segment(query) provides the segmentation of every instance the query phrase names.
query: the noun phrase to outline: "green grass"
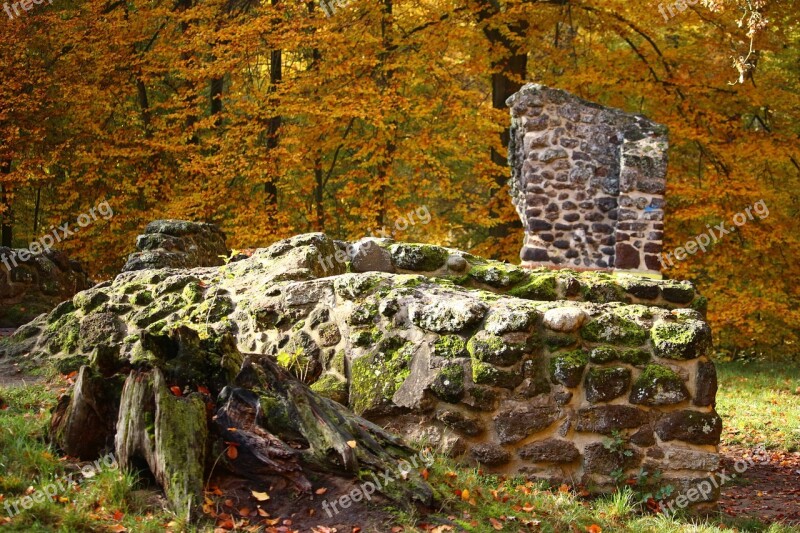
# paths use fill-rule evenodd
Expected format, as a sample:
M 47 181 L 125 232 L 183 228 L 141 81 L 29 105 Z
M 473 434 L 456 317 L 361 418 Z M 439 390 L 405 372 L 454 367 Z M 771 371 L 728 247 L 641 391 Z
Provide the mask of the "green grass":
M 60 458 L 44 439 L 51 408 L 56 404 L 57 393 L 53 388 L 43 385 L 0 389 L 0 403 L 4 407 L 0 412 L 0 528 L 4 531 L 35 532 L 77 532 L 110 531 L 111 527 L 120 525 L 134 532 L 195 531 L 194 527 L 187 527 L 172 515 L 158 508 L 148 508 L 136 489 L 137 483 L 133 476 L 114 468 L 102 469 L 93 476 L 85 477 L 77 470 L 77 465 Z M 64 490 L 58 490 L 55 499 L 41 497 L 25 510 L 18 501 L 28 495 L 32 496 L 52 482 L 60 482 Z M 14 510 L 10 504 L 7 510 L 5 503 L 15 503 L 20 512 L 9 521 L 8 510 Z M 66 477 L 71 474 L 77 483 L 69 484 Z
M 717 363 L 719 386 L 716 409 L 724 421 L 723 443 L 753 447 L 762 444 L 768 449 L 781 450 L 791 452 L 800 450 L 800 367 L 786 363 L 750 362 Z

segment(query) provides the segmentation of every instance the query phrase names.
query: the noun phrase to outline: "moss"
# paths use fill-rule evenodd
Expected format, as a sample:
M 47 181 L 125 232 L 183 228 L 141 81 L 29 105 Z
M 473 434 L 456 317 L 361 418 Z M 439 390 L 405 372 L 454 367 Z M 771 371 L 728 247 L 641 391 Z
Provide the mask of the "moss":
M 63 316 L 58 320 L 47 326 L 47 332 L 51 334 L 48 347 L 50 352 L 54 354 L 62 352 L 67 353 L 71 353 L 78 347 L 80 339 L 80 322 L 73 312 Z
M 580 290 L 583 300 L 589 302 L 601 303 L 616 302 L 625 302 L 629 300 L 623 287 L 613 279 L 613 277 L 605 273 L 599 272 L 584 272 L 579 275 L 579 280 L 581 284 Z
M 606 343 L 629 346 L 640 346 L 646 342 L 648 335 L 646 330 L 636 322 L 612 312 L 613 313 L 606 313 L 584 325 L 581 329 L 581 335 L 586 341 Z
M 557 334 L 546 332 L 543 339 L 545 346 L 552 351 L 571 346 L 577 342 L 577 338 L 575 336 L 566 334 Z
M 644 305 L 632 304 L 613 310 L 617 315 L 625 318 L 642 320 L 651 319 L 653 316 L 651 309 Z
M 562 384 L 568 387 L 576 387 L 581 381 L 583 371 L 587 364 L 589 359 L 589 354 L 581 350 L 577 350 L 569 352 L 565 352 L 554 355 L 550 360 L 549 365 L 550 375 L 553 382 Z
M 651 354 L 647 350 L 641 349 L 629 349 L 619 351 L 619 360 L 634 366 L 643 366 L 651 360 Z
M 187 303 L 191 304 L 195 303 L 199 303 L 203 300 L 204 296 L 204 290 L 197 281 L 192 281 L 186 285 L 183 289 L 182 293 L 182 297 Z
M 134 305 L 143 306 L 150 304 L 153 300 L 152 292 L 148 291 L 142 291 L 136 293 L 132 296 L 130 300 Z
M 339 276 L 334 280 L 334 288 L 337 295 L 345 299 L 352 300 L 366 296 L 376 290 L 387 278 L 375 273 L 363 273 L 359 274 L 350 274 Z
M 338 373 L 343 376 L 347 375 L 346 374 L 346 355 L 344 351 L 340 349 L 333 357 L 329 363 L 328 368 Z
M 461 336 L 455 335 L 441 335 L 435 342 L 433 346 L 433 355 L 441 357 L 450 358 L 464 357 L 467 355 L 466 344 Z
M 670 368 L 662 365 L 650 364 L 641 373 L 633 385 L 630 397 L 631 404 L 664 405 L 679 403 L 688 398 L 688 392 L 682 378 Z
M 391 405 L 391 399 L 410 373 L 409 365 L 414 351 L 414 345 L 404 341 L 400 347 L 396 348 L 397 338 L 387 339 L 382 348 L 388 348 L 384 351 L 378 349 L 371 353 L 354 359 L 351 363 L 350 398 L 351 408 L 358 414 Z
M 512 389 L 516 387 L 522 382 L 523 378 L 521 372 L 515 371 L 509 371 L 497 368 L 491 364 L 485 363 L 476 359 L 472 359 L 472 376 L 474 384 L 483 385 L 489 385 L 497 387 Z
M 613 347 L 605 346 L 597 346 L 591 350 L 589 357 L 591 362 L 601 364 L 607 363 L 615 360 L 619 358 L 619 353 Z
M 288 408 L 284 400 L 279 396 L 270 391 L 261 391 L 259 398 L 259 404 L 261 408 L 263 422 L 266 428 L 273 433 L 278 434 L 287 431 L 294 431 L 294 426 L 291 422 Z
M 81 309 L 85 314 L 89 312 L 110 299 L 108 295 L 98 290 L 89 289 L 76 294 L 73 298 L 73 304 L 76 309 Z
M 432 271 L 437 270 L 443 266 L 449 257 L 449 252 L 444 248 L 438 246 L 425 244 L 398 243 L 390 246 L 389 250 L 392 255 L 393 262 L 397 268 L 415 271 Z
M 431 392 L 440 399 L 449 403 L 458 403 L 463 396 L 464 392 L 464 369 L 459 363 L 444 365 L 431 386 Z
M 355 346 L 360 347 L 365 347 L 371 345 L 375 341 L 373 335 L 373 331 L 362 330 L 354 332 L 350 335 L 350 343 Z
M 505 289 L 521 283 L 527 280 L 528 276 L 526 272 L 516 266 L 510 265 L 495 261 L 473 265 L 466 276 L 473 279 L 479 283 L 485 284 L 498 289 Z
M 541 300 L 550 301 L 558 299 L 557 288 L 557 276 L 553 273 L 531 273 L 528 281 L 520 284 L 509 290 L 508 294 L 517 297 L 534 300 Z
M 467 344 L 467 349 L 471 357 L 478 360 L 502 366 L 508 366 L 518 361 L 524 352 L 530 351 L 532 347 L 526 343 L 521 343 L 507 342 L 501 337 L 482 331 L 477 334 L 470 339 Z
M 136 334 L 132 334 L 127 336 L 123 339 L 123 343 L 128 344 L 132 344 L 140 340 L 140 336 Z
M 652 328 L 650 334 L 654 344 L 656 355 L 660 357 L 684 360 L 699 357 L 705 354 L 711 345 L 711 334 L 708 325 L 701 321 L 690 319 L 685 319 L 679 322 L 658 321 Z
M 346 405 L 348 400 L 347 393 L 347 384 L 337 377 L 331 374 L 324 375 L 310 386 L 310 389 L 322 396 L 328 398 L 341 404 Z

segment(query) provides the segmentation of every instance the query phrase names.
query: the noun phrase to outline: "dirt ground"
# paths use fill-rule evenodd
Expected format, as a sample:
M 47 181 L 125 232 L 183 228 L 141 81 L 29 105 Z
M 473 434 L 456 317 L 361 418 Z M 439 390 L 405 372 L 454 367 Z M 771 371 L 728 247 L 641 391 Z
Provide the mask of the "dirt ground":
M 800 452 L 789 453 L 783 452 L 768 452 L 769 460 L 762 463 L 757 462 L 737 477 L 735 481 L 723 487 L 719 504 L 721 512 L 737 517 L 752 517 L 766 523 L 780 522 L 800 526 Z M 737 460 L 749 457 L 750 451 L 742 447 L 722 445 L 720 450 L 723 455 L 723 466 L 729 473 L 734 472 L 734 465 Z

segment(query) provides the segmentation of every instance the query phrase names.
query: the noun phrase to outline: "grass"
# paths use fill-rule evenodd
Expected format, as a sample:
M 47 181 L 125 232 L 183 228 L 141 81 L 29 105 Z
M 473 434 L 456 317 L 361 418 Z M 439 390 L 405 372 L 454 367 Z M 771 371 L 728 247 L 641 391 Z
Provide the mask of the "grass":
M 0 528 L 4 531 L 37 532 L 56 532 L 133 531 L 137 532 L 196 531 L 194 527 L 187 527 L 168 512 L 145 502 L 134 476 L 113 468 L 101 468 L 92 475 L 84 476 L 78 468 L 91 463 L 76 464 L 60 458 L 44 439 L 51 408 L 56 404 L 57 391 L 54 387 L 43 385 L 0 389 L 0 464 Z M 54 483 L 55 498 L 44 497 L 43 488 Z M 19 513 L 9 520 L 9 511 L 13 512 L 15 502 Z M 37 493 L 42 493 L 37 501 L 33 500 Z M 30 506 L 25 510 L 22 501 Z M 67 480 L 72 475 L 72 484 Z
M 723 443 L 752 447 L 762 444 L 768 449 L 792 452 L 800 450 L 800 367 L 785 363 L 751 362 L 717 363 L 719 386 L 716 409 L 724 421 Z
M 51 408 L 56 404 L 57 386 L 35 385 L 22 388 L 0 389 L 0 404 L 7 404 L 0 412 L 0 528 L 5 531 L 45 532 L 122 531 L 140 532 L 185 531 L 214 531 L 208 522 L 190 525 L 181 522 L 141 490 L 135 478 L 116 469 L 107 469 L 90 478 L 74 475 L 81 481 L 58 493 L 58 499 L 41 501 L 8 521 L 3 506 L 75 471 L 76 466 L 60 458 L 44 439 Z M 766 525 L 752 519 L 711 518 L 702 520 L 684 515 L 664 516 L 643 511 L 639 495 L 629 488 L 595 499 L 584 498 L 566 487 L 551 488 L 517 477 L 505 478 L 458 465 L 446 457 L 437 457 L 429 472 L 429 481 L 441 497 L 441 511 L 424 517 L 396 510 L 397 522 L 407 526 L 406 531 L 414 531 L 412 525 L 422 522 L 445 527 L 439 531 L 488 532 L 500 527 L 505 531 L 723 532 L 766 531 L 770 533 L 796 532 L 800 529 L 776 524 Z M 717 408 L 725 420 L 724 442 L 752 447 L 762 443 L 770 449 L 793 451 L 800 449 L 800 369 L 763 363 L 723 363 L 718 365 L 720 386 Z

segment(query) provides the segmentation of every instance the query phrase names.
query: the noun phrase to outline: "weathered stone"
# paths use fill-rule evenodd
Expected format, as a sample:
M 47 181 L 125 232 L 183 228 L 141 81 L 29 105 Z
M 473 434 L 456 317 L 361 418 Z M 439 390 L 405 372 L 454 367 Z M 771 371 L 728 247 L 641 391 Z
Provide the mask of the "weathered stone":
M 648 335 L 646 330 L 636 322 L 630 319 L 611 312 L 607 312 L 587 323 L 581 330 L 582 337 L 588 341 L 622 345 L 629 346 L 640 346 L 646 342 Z
M 163 268 L 186 268 L 224 265 L 223 258 L 228 256 L 224 233 L 214 224 L 176 220 L 158 220 L 149 223 L 137 240 L 137 252 L 131 254 L 122 270 L 124 272 Z
M 570 387 L 575 387 L 580 384 L 585 366 L 588 362 L 588 354 L 580 350 L 557 354 L 553 356 L 550 361 L 550 376 L 554 383 L 560 383 L 565 386 Z
M 537 442 L 524 446 L 517 451 L 520 458 L 538 462 L 565 463 L 570 463 L 580 458 L 580 453 L 572 442 L 553 439 L 548 439 L 548 440 Z
M 609 435 L 616 430 L 639 428 L 649 420 L 646 412 L 635 407 L 620 405 L 609 405 L 581 409 L 577 411 L 576 422 L 575 426 L 577 431 L 600 433 Z
M 486 430 L 482 421 L 474 417 L 470 417 L 459 411 L 453 410 L 443 410 L 436 413 L 436 418 L 447 426 L 469 436 L 475 436 L 480 434 Z
M 590 369 L 587 374 L 585 382 L 586 392 L 586 399 L 591 403 L 604 402 L 609 401 L 622 395 L 627 389 L 630 383 L 631 371 L 625 368 L 600 368 L 596 367 Z
M 547 310 L 544 315 L 544 325 L 552 330 L 560 332 L 573 332 L 580 328 L 586 318 L 586 313 L 581 309 L 573 307 L 564 307 Z
M 652 446 L 656 443 L 654 431 L 653 427 L 649 425 L 646 425 L 641 427 L 638 431 L 631 435 L 630 440 L 631 443 L 641 447 L 647 447 Z
M 450 363 L 443 366 L 439 371 L 430 387 L 431 391 L 435 396 L 443 401 L 450 403 L 456 403 L 460 401 L 464 394 L 464 368 L 459 363 Z
M 416 271 L 433 271 L 438 269 L 444 265 L 449 257 L 447 250 L 438 246 L 423 244 L 412 244 L 398 243 L 390 246 L 389 250 L 395 267 L 400 269 Z
M 365 239 L 356 243 L 355 252 L 351 260 L 351 267 L 354 272 L 372 272 L 370 271 L 391 273 L 395 271 L 391 253 L 386 249 L 380 245 L 382 239 Z
M 647 366 L 634 383 L 630 396 L 630 402 L 634 404 L 641 404 L 653 406 L 677 404 L 689 398 L 689 393 L 683 380 L 678 374 L 666 366 L 652 364 Z
M 722 420 L 716 412 L 712 411 L 708 413 L 690 410 L 682 410 L 663 415 L 656 425 L 656 433 L 662 441 L 679 440 L 693 444 L 718 445 L 722 428 Z
M 494 418 L 496 432 L 501 443 L 506 444 L 516 442 L 546 428 L 555 422 L 560 416 L 561 412 L 559 408 L 554 405 L 539 406 L 516 403 L 509 403 L 502 408 Z
M 694 397 L 691 402 L 699 407 L 705 407 L 710 405 L 714 405 L 717 394 L 717 369 L 711 361 L 700 361 L 697 365 L 697 376 L 695 380 L 695 388 Z
M 511 458 L 511 454 L 502 447 L 491 443 L 474 445 L 470 451 L 471 455 L 475 460 L 484 465 L 491 466 L 499 466 L 508 463 Z
M 720 457 L 718 453 L 714 453 L 702 451 L 679 448 L 665 448 L 665 462 L 673 469 L 679 470 L 683 469 L 694 470 L 703 470 L 711 472 L 716 471 L 720 465 Z
M 658 321 L 653 325 L 650 334 L 655 350 L 655 354 L 660 357 L 681 360 L 696 358 L 706 355 L 711 346 L 711 332 L 708 324 L 700 320 L 692 319 L 684 319 L 676 322 Z
M 591 474 L 610 475 L 614 470 L 626 471 L 638 466 L 642 459 L 642 454 L 636 450 L 629 448 L 624 450 L 614 451 L 610 450 L 602 443 L 593 443 L 586 446 L 584 450 L 584 472 Z
M 440 333 L 455 333 L 474 325 L 482 319 L 488 310 L 487 306 L 478 300 L 463 295 L 453 294 L 448 297 L 425 303 L 413 302 L 409 308 L 409 315 L 413 323 L 424 329 Z
M 502 337 L 488 333 L 487 331 L 481 331 L 471 338 L 467 344 L 467 348 L 472 358 L 495 365 L 508 366 L 517 362 L 524 353 L 530 351 L 531 347 L 523 338 L 522 342 L 507 341 Z

